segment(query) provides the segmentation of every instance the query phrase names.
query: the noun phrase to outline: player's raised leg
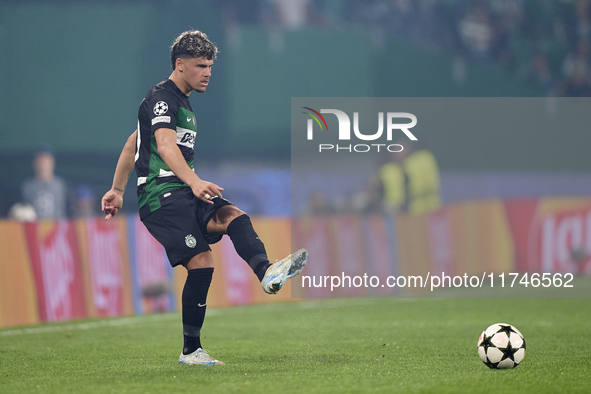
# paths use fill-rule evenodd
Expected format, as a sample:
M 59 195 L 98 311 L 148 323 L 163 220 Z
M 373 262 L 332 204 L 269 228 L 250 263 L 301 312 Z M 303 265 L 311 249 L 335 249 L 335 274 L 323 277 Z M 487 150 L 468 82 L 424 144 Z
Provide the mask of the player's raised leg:
M 303 249 L 281 260 L 271 264 L 268 258 L 265 246 L 258 236 L 248 215 L 233 205 L 228 205 L 217 210 L 208 224 L 207 229 L 209 233 L 223 233 L 228 234 L 239 256 L 247 262 L 261 283 L 264 291 L 269 294 L 275 294 L 279 291 L 286 281 L 299 274 L 307 263 L 308 253 Z
M 284 259 L 276 262 L 270 265 L 261 281 L 262 286 L 264 291 L 269 294 L 276 294 L 288 280 L 299 274 L 303 269 L 307 262 L 308 258 L 308 253 L 306 249 L 301 249 L 296 252 L 288 256 Z

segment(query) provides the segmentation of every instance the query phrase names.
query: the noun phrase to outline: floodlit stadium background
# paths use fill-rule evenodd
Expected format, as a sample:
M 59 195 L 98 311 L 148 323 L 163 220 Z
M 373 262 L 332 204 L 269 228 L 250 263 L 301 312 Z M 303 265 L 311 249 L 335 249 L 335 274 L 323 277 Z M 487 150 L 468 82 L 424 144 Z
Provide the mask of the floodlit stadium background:
M 0 16 L 0 117 L 2 121 L 0 148 L 3 166 L 0 214 L 5 216 L 10 206 L 19 199 L 19 180 L 32 175 L 31 154 L 42 144 L 51 143 L 57 153 L 57 173 L 65 178 L 72 189 L 81 184 L 93 185 L 97 198 L 109 187 L 112 170 L 125 139 L 135 128 L 138 104 L 151 86 L 170 74 L 169 47 L 175 36 L 189 27 L 204 30 L 221 50 L 213 73 L 211 86 L 205 95 L 193 94 L 191 100 L 199 117 L 196 161 L 206 177 L 210 175 L 238 196 L 234 198 L 255 213 L 264 213 L 278 203 L 284 215 L 289 207 L 281 195 L 273 204 L 262 203 L 252 184 L 280 186 L 289 168 L 290 97 L 504 97 L 542 97 L 546 95 L 573 95 L 562 86 L 569 80 L 563 70 L 568 55 L 575 51 L 583 26 L 576 25 L 576 2 L 554 1 L 555 10 L 533 12 L 534 2 L 489 1 L 491 28 L 509 30 L 514 23 L 513 31 L 495 33 L 485 54 L 476 53 L 461 35 L 461 24 L 469 10 L 467 1 L 418 2 L 415 12 L 404 17 L 390 2 L 316 1 L 314 13 L 302 25 L 281 27 L 270 21 L 269 10 L 258 1 L 224 2 L 204 1 L 120 2 L 79 1 L 3 1 Z M 587 151 L 589 137 L 558 129 L 554 135 L 515 135 L 511 141 L 501 140 L 484 150 L 477 140 L 465 146 L 465 157 L 450 156 L 445 144 L 447 136 L 429 142 L 443 173 L 443 200 L 496 195 L 590 194 L 591 183 L 582 178 L 589 170 Z M 532 146 L 527 157 L 502 157 L 502 147 L 510 143 Z M 534 78 L 534 61 L 544 53 L 550 72 L 547 83 Z M 133 193 L 127 193 L 126 210 L 134 212 Z M 509 5 L 523 3 L 518 17 Z M 564 37 L 553 32 L 561 20 Z M 475 182 L 468 187 L 462 181 Z
M 272 238 L 274 221 L 290 215 L 290 105 L 292 97 L 501 97 L 590 96 L 591 66 L 585 42 L 589 39 L 588 10 L 576 1 L 548 1 L 540 8 L 535 1 L 334 1 L 310 1 L 306 15 L 299 18 L 293 9 L 280 23 L 282 8 L 272 9 L 273 1 L 198 1 L 180 0 L 152 2 L 128 1 L 4 1 L 0 3 L 0 147 L 1 174 L 0 215 L 5 218 L 10 207 L 20 199 L 20 182 L 32 175 L 31 160 L 38 146 L 51 143 L 56 153 L 57 173 L 69 183 L 72 201 L 79 186 L 88 186 L 94 193 L 98 215 L 100 197 L 109 187 L 119 152 L 136 123 L 138 105 L 150 87 L 170 75 L 169 45 L 179 33 L 192 27 L 204 31 L 221 48 L 208 90 L 203 96 L 193 92 L 190 98 L 198 118 L 196 168 L 201 177 L 225 187 L 225 196 L 261 220 L 261 225 Z M 542 134 L 530 132 L 489 136 L 485 145 L 477 138 L 467 141 L 460 156 L 446 144 L 454 135 L 436 135 L 426 143 L 436 156 L 441 170 L 442 198 L 445 205 L 492 198 L 590 197 L 591 191 L 588 151 L 590 134 L 566 129 Z M 132 174 L 123 212 L 132 216 L 137 209 Z M 517 146 L 522 155 L 503 155 L 505 146 Z M 341 199 L 337 187 L 328 200 Z M 278 254 L 289 248 L 282 245 L 274 250 Z M 297 185 L 305 191 L 315 185 Z M 130 304 L 119 312 L 134 310 Z

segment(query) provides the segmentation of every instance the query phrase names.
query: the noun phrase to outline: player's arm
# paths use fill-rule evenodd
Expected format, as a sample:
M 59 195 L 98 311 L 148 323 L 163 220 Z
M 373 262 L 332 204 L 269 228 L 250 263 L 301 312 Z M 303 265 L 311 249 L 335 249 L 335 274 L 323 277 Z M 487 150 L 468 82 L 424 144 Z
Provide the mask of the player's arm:
M 113 179 L 112 187 L 103 197 L 101 203 L 102 209 L 106 214 L 105 220 L 109 220 L 110 218 L 115 216 L 119 209 L 121 209 L 123 202 L 123 194 L 129 178 L 129 176 L 134 167 L 135 161 L 135 149 L 137 138 L 137 131 L 136 129 L 128 139 L 119 157 L 115 172 Z
M 224 189 L 213 183 L 201 180 L 197 175 L 187 164 L 177 144 L 177 134 L 175 130 L 166 128 L 159 128 L 154 133 L 157 144 L 158 153 L 166 164 L 174 174 L 191 188 L 195 196 L 208 203 L 213 204 L 213 202 L 205 197 L 205 195 L 222 197 L 221 191 Z

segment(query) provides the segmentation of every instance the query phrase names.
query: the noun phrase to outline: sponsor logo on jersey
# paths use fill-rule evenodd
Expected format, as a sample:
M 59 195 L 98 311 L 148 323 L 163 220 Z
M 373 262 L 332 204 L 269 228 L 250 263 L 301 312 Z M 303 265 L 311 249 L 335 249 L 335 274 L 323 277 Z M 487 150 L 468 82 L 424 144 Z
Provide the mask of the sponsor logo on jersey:
M 163 101 L 160 101 L 156 103 L 153 109 L 154 114 L 158 116 L 165 114 L 168 110 L 168 105 L 167 103 Z
M 195 137 L 196 133 L 190 133 L 188 132 L 184 134 L 180 142 L 179 143 L 183 145 L 188 145 L 193 146 L 195 141 Z
M 171 121 L 171 117 L 169 116 L 158 116 L 152 119 L 152 125 L 156 124 L 157 123 L 170 123 Z
M 196 133 L 195 131 L 184 128 L 177 125 L 177 145 L 179 145 L 187 147 L 191 149 L 195 148 L 194 147 L 196 137 Z

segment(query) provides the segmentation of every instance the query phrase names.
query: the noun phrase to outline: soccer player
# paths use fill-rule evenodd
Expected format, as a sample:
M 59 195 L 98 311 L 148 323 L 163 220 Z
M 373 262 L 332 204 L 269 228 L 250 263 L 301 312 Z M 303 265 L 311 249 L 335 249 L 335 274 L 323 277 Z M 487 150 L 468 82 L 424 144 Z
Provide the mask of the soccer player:
M 152 235 L 163 245 L 172 266 L 182 265 L 189 271 L 182 294 L 182 314 L 184 346 L 178 363 L 207 365 L 224 364 L 209 355 L 201 346 L 200 335 L 205 315 L 207 294 L 212 278 L 214 264 L 210 244 L 218 242 L 225 233 L 229 236 L 239 256 L 247 262 L 259 279 L 265 293 L 276 294 L 286 281 L 300 273 L 308 259 L 307 251 L 302 249 L 280 261 L 270 264 L 264 245 L 258 237 L 247 214 L 222 197 L 223 187 L 201 179 L 194 171 L 193 162 L 196 127 L 196 119 L 188 98 L 192 91 L 205 92 L 209 83 L 212 67 L 217 54 L 217 47 L 200 31 L 190 30 L 177 37 L 171 48 L 172 73 L 168 79 L 152 87 L 140 105 L 137 130 L 129 137 L 118 160 L 111 189 L 104 196 L 101 203 L 107 220 L 115 216 L 122 206 L 124 190 L 131 171 L 135 164 L 140 218 Z

